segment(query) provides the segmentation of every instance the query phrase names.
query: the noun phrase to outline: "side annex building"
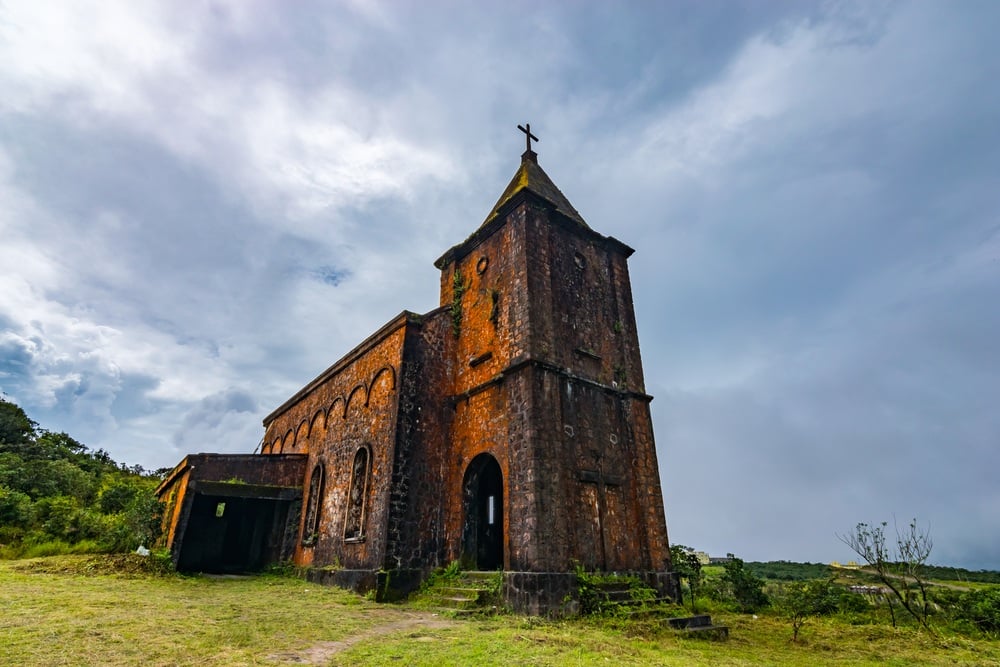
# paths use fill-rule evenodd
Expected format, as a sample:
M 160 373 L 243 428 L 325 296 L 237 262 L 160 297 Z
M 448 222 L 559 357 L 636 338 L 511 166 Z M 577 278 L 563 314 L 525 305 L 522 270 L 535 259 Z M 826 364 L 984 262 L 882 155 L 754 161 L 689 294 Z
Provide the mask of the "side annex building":
M 434 569 L 459 560 L 466 569 L 503 570 L 503 595 L 512 609 L 533 614 L 557 611 L 575 594 L 575 569 L 633 573 L 665 595 L 676 596 L 649 406 L 652 399 L 645 391 L 627 263 L 631 247 L 592 230 L 538 164 L 529 142 L 518 170 L 482 224 L 466 240 L 446 251 L 434 264 L 440 271 L 440 307 L 424 314 L 403 311 L 268 415 L 259 455 L 192 454 L 178 464 L 156 491 L 165 504 L 163 540 L 180 570 L 246 571 L 287 560 L 304 569 L 311 578 L 381 595 L 411 590 Z

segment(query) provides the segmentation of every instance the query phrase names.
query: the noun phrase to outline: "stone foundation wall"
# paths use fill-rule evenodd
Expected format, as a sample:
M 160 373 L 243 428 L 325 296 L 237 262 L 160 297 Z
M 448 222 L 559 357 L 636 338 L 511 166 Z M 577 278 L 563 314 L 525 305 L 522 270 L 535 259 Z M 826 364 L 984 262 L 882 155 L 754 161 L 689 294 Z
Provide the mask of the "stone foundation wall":
M 554 617 L 570 617 L 580 613 L 580 605 L 576 572 L 520 572 L 504 571 L 501 592 L 504 602 L 511 611 L 519 614 Z M 309 581 L 324 585 L 334 585 L 363 595 L 374 590 L 377 601 L 392 601 L 401 599 L 418 588 L 427 575 L 427 571 L 418 569 L 370 570 L 308 568 L 303 570 L 305 578 Z M 638 571 L 621 573 L 636 577 L 663 596 L 679 600 L 679 581 L 673 572 Z
M 513 612 L 521 614 L 556 617 L 576 616 L 580 611 L 579 592 L 576 573 L 572 572 L 504 572 L 502 591 L 504 601 Z M 654 589 L 662 596 L 680 601 L 679 582 L 674 572 L 635 571 L 620 573 L 637 577 L 646 585 Z
M 513 612 L 522 614 L 560 617 L 578 615 L 580 607 L 576 573 L 556 572 L 504 572 L 502 591 L 503 599 Z
M 363 594 L 374 591 L 376 600 L 380 602 L 395 601 L 401 599 L 418 588 L 426 575 L 425 571 L 406 569 L 394 570 L 336 569 L 306 568 L 302 570 L 307 580 L 318 584 L 335 586 Z

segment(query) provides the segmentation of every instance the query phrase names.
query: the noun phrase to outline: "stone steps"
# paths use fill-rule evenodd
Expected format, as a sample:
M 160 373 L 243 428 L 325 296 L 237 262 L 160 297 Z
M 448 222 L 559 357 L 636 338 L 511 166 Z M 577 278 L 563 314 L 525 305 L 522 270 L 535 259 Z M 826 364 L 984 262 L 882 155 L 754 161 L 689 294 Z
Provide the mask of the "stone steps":
M 674 629 L 689 635 L 721 640 L 728 639 L 728 626 L 712 624 L 710 615 L 700 614 L 687 617 L 671 617 L 670 613 L 676 613 L 677 608 L 672 599 L 664 597 L 645 598 L 641 595 L 636 596 L 635 592 L 627 583 L 610 582 L 594 585 L 594 591 L 599 598 L 601 607 L 616 609 L 618 613 L 633 619 L 661 619 Z
M 592 613 L 609 614 L 635 620 L 653 619 L 657 621 L 668 618 L 678 610 L 672 598 L 657 596 L 650 596 L 652 589 L 634 591 L 628 584 L 601 584 L 594 587 L 597 599 L 591 599 L 586 605 Z
M 497 572 L 463 571 L 456 576 L 440 581 L 423 592 L 422 596 L 430 602 L 438 612 L 454 615 L 485 614 L 497 613 L 499 606 L 499 600 L 494 599 L 493 589 Z
M 676 630 L 682 631 L 689 634 L 702 636 L 710 638 L 723 640 L 728 638 L 728 626 L 716 625 L 712 623 L 710 615 L 703 614 L 686 617 L 672 618 L 668 619 L 668 624 Z

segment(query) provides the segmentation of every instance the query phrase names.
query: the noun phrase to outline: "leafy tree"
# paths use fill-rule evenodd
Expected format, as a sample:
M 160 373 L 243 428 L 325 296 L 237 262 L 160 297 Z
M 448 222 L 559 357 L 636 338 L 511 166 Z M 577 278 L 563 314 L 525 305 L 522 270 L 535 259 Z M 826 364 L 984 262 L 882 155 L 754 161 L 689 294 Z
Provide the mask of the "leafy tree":
M 76 537 L 76 521 L 79 505 L 75 498 L 67 496 L 52 496 L 41 499 L 35 506 L 42 529 L 47 537 L 69 541 Z
M 27 489 L 30 488 L 31 475 L 29 473 L 27 462 L 17 454 L 10 452 L 0 452 L 0 485 L 24 493 L 28 493 Z
M 162 504 L 156 496 L 153 487 L 148 485 L 145 489 L 135 485 L 133 495 L 121 511 L 110 515 L 111 519 L 110 528 L 105 536 L 106 545 L 110 551 L 127 551 L 136 549 L 140 545 L 151 546 L 159 536 L 161 530 Z
M 22 408 L 0 397 L 0 452 L 11 451 L 17 453 L 21 446 L 31 443 L 34 438 L 37 424 L 29 418 Z
M 34 514 L 31 498 L 26 494 L 0 485 L 0 525 L 26 528 L 33 522 Z
M 75 498 L 82 504 L 88 504 L 95 498 L 96 480 L 94 476 L 65 459 L 37 462 L 38 475 L 36 486 L 44 489 L 44 493 L 38 495 L 66 495 Z
M 745 613 L 752 613 L 769 604 L 769 599 L 763 590 L 764 582 L 751 571 L 745 567 L 744 561 L 731 554 L 727 554 L 728 560 L 724 565 L 725 572 L 721 578 L 736 601 L 741 611 Z
M 56 433 L 43 430 L 35 440 L 33 453 L 35 458 L 71 460 L 77 462 L 85 457 L 86 447 L 64 432 Z
M 158 533 L 160 522 L 160 505 L 154 493 L 157 479 L 146 474 L 140 466 L 119 465 L 103 450 L 92 451 L 66 433 L 57 433 L 41 429 L 15 404 L 0 398 L 0 541 L 6 545 L 5 553 L 15 554 L 26 545 L 57 540 L 68 545 L 89 539 L 107 550 L 135 549 L 139 544 L 152 544 Z
M 687 581 L 690 594 L 692 613 L 696 613 L 697 596 L 699 592 L 702 580 L 702 566 L 693 548 L 679 544 L 675 544 L 670 547 L 673 568 L 679 579 Z
M 890 544 L 885 532 L 887 521 L 877 525 L 862 523 L 857 524 L 853 533 L 837 537 L 862 558 L 908 613 L 925 629 L 932 632 L 928 619 L 932 605 L 928 598 L 928 587 L 924 567 L 933 547 L 933 542 L 928 531 L 919 528 L 914 518 L 905 530 L 896 529 L 895 548 Z M 890 603 L 889 608 L 894 628 L 896 624 L 895 614 Z
M 774 599 L 775 605 L 781 614 L 785 616 L 790 620 L 793 631 L 792 641 L 797 643 L 800 630 L 810 616 L 815 615 L 813 595 L 808 583 L 795 583 L 782 586 Z
M 141 491 L 141 487 L 131 479 L 116 478 L 111 479 L 105 483 L 98 496 L 98 504 L 102 513 L 109 514 L 123 512 Z

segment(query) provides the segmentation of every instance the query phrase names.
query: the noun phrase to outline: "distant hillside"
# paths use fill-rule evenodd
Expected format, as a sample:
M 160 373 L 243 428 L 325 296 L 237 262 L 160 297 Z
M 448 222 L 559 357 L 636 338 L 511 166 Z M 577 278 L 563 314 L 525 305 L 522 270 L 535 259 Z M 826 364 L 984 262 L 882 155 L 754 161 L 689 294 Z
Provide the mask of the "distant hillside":
M 829 565 L 824 563 L 802 563 L 787 561 L 771 561 L 767 562 L 745 562 L 746 567 L 759 577 L 766 579 L 782 581 L 801 581 L 828 578 L 831 574 L 831 569 Z
M 747 562 L 746 566 L 757 576 L 765 579 L 781 581 L 801 581 L 828 578 L 833 574 L 833 570 L 828 564 L 818 563 L 802 563 L 787 561 L 771 561 L 767 562 Z M 925 565 L 925 575 L 932 580 L 961 581 L 995 584 L 1000 584 L 1000 571 L 983 570 L 973 571 L 962 568 Z
M 962 568 L 957 568 L 941 566 L 926 566 L 925 570 L 928 577 L 937 580 L 962 581 L 996 584 L 1000 584 L 1000 571 L 982 570 L 976 571 L 972 571 Z

